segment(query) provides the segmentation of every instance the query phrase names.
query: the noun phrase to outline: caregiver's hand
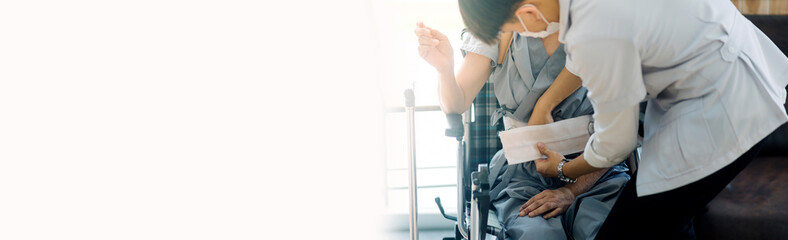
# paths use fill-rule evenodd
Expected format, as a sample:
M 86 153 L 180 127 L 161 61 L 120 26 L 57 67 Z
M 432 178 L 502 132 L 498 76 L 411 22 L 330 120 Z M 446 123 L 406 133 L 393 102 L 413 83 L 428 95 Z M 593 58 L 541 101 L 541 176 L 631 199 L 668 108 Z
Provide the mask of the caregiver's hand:
M 548 158 L 541 159 L 537 159 L 533 162 L 536 164 L 537 171 L 545 177 L 557 177 L 557 167 L 559 162 L 565 158 L 562 154 L 550 150 L 545 147 L 544 143 L 537 143 L 537 147 L 542 154 Z
M 565 212 L 573 202 L 575 198 L 575 196 L 568 188 L 563 187 L 553 190 L 547 189 L 529 199 L 520 209 L 519 216 L 522 217 L 526 216 L 533 217 L 541 215 L 546 219 L 557 216 Z
M 437 30 L 432 29 L 426 26 L 422 22 L 418 22 L 414 32 L 418 38 L 419 44 L 418 50 L 421 57 L 442 73 L 453 73 L 454 69 L 453 56 L 453 50 L 449 42 L 448 37 Z

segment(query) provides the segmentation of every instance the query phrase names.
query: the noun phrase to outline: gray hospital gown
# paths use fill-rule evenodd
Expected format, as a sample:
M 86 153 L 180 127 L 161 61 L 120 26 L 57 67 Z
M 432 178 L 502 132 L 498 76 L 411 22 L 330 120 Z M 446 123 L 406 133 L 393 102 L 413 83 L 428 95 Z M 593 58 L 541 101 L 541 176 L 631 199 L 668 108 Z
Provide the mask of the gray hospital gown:
M 491 160 L 491 180 L 494 184 L 491 193 L 493 207 L 498 210 L 499 219 L 504 225 L 507 239 L 593 239 L 601 226 L 624 186 L 629 179 L 626 168 L 623 164 L 612 167 L 587 192 L 577 196 L 575 201 L 563 215 L 548 219 L 540 217 L 519 217 L 519 208 L 531 197 L 547 189 L 556 189 L 566 184 L 556 178 L 544 178 L 535 170 L 535 165 L 531 162 L 508 166 L 504 155 L 501 149 Z M 533 107 L 538 99 L 547 89 L 565 65 L 565 53 L 562 45 L 549 57 L 540 39 L 522 37 L 515 34 L 505 61 L 500 66 L 494 62 L 498 57 L 498 45 L 486 45 L 466 32 L 461 50 L 486 56 L 493 60 L 491 64 L 494 68 L 489 80 L 492 81 L 496 97 L 501 107 L 493 116 L 493 122 L 504 116 L 512 117 L 525 123 L 529 118 Z M 556 107 L 552 113 L 555 121 L 592 114 L 593 110 L 590 102 L 586 97 L 586 89 L 581 87 Z M 518 116 L 514 115 L 515 110 L 522 104 L 529 109 Z

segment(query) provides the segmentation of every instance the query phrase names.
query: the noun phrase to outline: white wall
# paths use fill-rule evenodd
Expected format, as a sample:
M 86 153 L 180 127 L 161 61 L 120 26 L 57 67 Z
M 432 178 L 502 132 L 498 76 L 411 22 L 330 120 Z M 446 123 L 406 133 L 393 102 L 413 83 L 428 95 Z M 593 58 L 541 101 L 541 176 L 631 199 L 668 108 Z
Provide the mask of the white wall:
M 327 236 L 331 239 L 378 239 L 383 202 L 382 169 L 382 105 L 377 78 L 377 49 L 370 1 L 362 0 L 316 1 L 187 1 L 183 0 L 103 1 L 3 1 L 0 5 L 0 209 L 0 239 L 272 239 L 297 236 L 304 238 Z M 348 235 L 348 221 L 361 226 Z

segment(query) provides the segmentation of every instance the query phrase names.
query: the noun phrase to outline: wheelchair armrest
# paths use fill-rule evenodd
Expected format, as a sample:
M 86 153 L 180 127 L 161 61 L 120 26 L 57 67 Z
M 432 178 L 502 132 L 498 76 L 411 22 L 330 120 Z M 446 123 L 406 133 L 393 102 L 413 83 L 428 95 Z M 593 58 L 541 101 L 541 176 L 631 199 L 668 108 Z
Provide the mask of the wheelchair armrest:
M 446 129 L 445 134 L 448 137 L 453 137 L 457 138 L 458 141 L 460 141 L 464 135 L 464 126 L 462 120 L 462 114 L 452 113 L 446 115 L 448 121 L 449 127 Z

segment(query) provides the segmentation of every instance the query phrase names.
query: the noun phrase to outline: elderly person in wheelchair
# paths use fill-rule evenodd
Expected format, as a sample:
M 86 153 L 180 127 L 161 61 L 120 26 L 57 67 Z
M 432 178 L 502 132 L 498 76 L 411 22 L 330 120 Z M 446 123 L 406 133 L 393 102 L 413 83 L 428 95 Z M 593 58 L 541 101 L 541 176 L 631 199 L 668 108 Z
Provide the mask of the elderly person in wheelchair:
M 453 59 L 453 49 L 447 37 L 439 31 L 418 22 L 415 32 L 420 44 L 418 48 L 420 56 L 439 72 L 439 90 L 442 110 L 447 113 L 461 113 L 467 110 L 488 79 L 493 83 L 495 94 L 501 108 L 496 111 L 493 123 L 502 118 L 507 130 L 525 126 L 540 125 L 592 114 L 594 109 L 586 96 L 587 89 L 581 87 L 581 80 L 568 72 L 564 67 L 566 56 L 563 46 L 558 40 L 558 29 L 531 5 L 524 5 L 509 15 L 489 15 L 482 18 L 477 16 L 484 13 L 471 1 L 459 1 L 463 19 L 472 18 L 504 23 L 500 29 L 480 29 L 478 25 L 466 25 L 475 34 L 464 33 L 462 49 L 465 57 L 462 64 L 455 74 Z M 491 159 L 491 204 L 498 212 L 498 220 L 503 223 L 506 239 L 593 239 L 629 178 L 626 167 L 623 163 L 579 178 L 574 182 L 564 179 L 543 177 L 537 170 L 533 161 L 509 165 L 502 149 Z M 545 31 L 530 33 L 521 18 L 534 18 L 544 22 L 547 26 Z

